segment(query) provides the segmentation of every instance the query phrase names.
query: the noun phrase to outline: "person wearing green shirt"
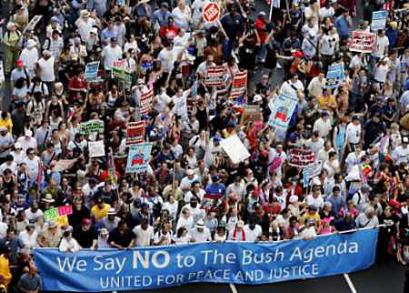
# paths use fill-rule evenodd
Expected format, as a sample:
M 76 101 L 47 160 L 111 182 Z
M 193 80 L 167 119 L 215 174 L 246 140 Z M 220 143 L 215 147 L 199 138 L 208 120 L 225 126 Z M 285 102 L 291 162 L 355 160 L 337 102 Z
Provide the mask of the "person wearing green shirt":
M 4 67 L 4 71 L 6 75 L 9 75 L 15 64 L 18 58 L 19 54 L 19 48 L 18 44 L 21 36 L 21 34 L 17 29 L 16 23 L 10 22 L 7 25 L 7 30 L 4 35 L 3 39 L 4 49 L 4 60 L 5 62 Z

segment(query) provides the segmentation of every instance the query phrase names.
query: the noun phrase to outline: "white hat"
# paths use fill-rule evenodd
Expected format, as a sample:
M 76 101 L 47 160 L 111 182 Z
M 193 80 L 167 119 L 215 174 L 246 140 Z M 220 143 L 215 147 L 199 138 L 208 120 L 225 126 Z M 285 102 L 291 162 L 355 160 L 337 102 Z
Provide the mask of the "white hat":
M 16 149 L 22 149 L 22 147 L 20 143 L 18 141 L 17 144 L 16 142 L 14 146 L 15 148 Z
M 94 27 L 94 29 L 93 27 L 90 31 L 90 33 L 98 34 L 98 29 Z
M 186 175 L 189 175 L 187 176 L 192 175 L 194 174 L 194 171 L 191 169 L 187 169 L 186 171 Z
M 34 40 L 30 39 L 27 41 L 27 48 L 31 49 L 31 48 L 35 47 L 36 43 Z
M 107 214 L 110 215 L 116 215 L 117 214 L 115 208 L 111 208 L 109 209 Z
M 258 102 L 263 100 L 262 96 L 257 94 L 257 95 L 254 96 L 253 99 L 254 102 Z
M 238 226 L 236 227 L 243 227 L 244 226 L 244 222 L 245 221 L 239 220 L 236 225 Z
M 44 198 L 42 200 L 43 202 L 50 203 L 54 203 L 55 201 L 52 196 L 52 195 L 48 193 L 49 194 L 46 194 Z
M 206 225 L 204 225 L 204 222 L 201 218 L 196 224 L 196 228 L 202 228 Z

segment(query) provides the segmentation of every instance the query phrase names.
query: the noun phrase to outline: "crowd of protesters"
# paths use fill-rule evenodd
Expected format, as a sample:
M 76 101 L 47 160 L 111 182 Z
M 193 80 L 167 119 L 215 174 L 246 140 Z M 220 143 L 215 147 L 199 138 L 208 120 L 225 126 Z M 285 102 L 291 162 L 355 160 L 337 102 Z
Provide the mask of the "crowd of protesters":
M 4 74 L 11 89 L 9 107 L 0 111 L 0 282 L 3 291 L 37 292 L 41 284 L 30 253 L 37 247 L 52 247 L 64 252 L 75 252 L 82 249 L 125 248 L 213 241 L 277 241 L 289 239 L 307 239 L 340 231 L 381 226 L 378 246 L 380 259 L 396 258 L 404 264 L 409 261 L 409 4 L 404 1 L 367 0 L 357 3 L 353 0 L 274 1 L 271 7 L 250 1 L 218 1 L 221 11 L 220 22 L 205 22 L 202 13 L 206 0 L 126 0 L 14 0 L 7 4 L 10 11 L 2 37 Z M 126 130 L 128 123 L 145 120 L 144 140 L 154 143 L 147 172 L 135 174 L 125 172 L 127 153 Z M 370 32 L 372 11 L 388 9 L 386 28 L 377 31 L 372 53 L 350 52 L 351 30 Z M 298 102 L 287 131 L 276 131 L 268 122 L 276 97 L 285 92 L 297 95 Z M 304 185 L 302 171 L 288 163 L 289 152 L 294 148 L 311 149 L 322 166 L 320 173 Z M 237 134 L 251 157 L 235 165 L 221 146 L 222 140 Z M 248 72 L 248 88 L 239 106 L 229 95 L 232 78 L 244 69 Z M 205 84 L 208 67 L 223 65 L 225 69 L 225 86 L 210 87 Z M 335 88 L 328 87 L 326 81 L 328 66 L 342 63 L 346 78 Z M 127 71 L 131 73 L 132 81 L 128 85 L 111 75 L 114 63 L 126 59 Z M 74 212 L 57 221 L 45 221 L 44 214 L 50 208 L 71 205 Z M 80 132 L 80 124 L 93 119 L 104 121 L 104 132 L 86 135 Z M 86 82 L 84 75 L 86 63 L 100 61 L 98 81 Z M 140 97 L 152 88 L 155 96 L 148 114 L 140 114 Z M 106 155 L 94 159 L 88 148 L 88 142 L 104 140 Z M 259 106 L 259 119 L 242 122 L 243 105 Z M 67 169 L 56 168 L 63 159 L 73 162 Z M 28 23 L 39 14 L 41 20 L 33 27 Z

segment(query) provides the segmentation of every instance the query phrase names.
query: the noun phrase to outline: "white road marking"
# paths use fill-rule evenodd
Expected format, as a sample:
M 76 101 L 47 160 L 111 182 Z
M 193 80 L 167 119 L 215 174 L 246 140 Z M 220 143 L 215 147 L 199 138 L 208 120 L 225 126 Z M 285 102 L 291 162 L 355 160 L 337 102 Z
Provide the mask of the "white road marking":
M 357 291 L 348 274 L 344 274 L 343 277 L 344 275 L 345 280 L 349 287 L 351 291 L 351 293 L 357 293 Z
M 238 293 L 237 289 L 233 283 L 230 283 L 229 285 L 232 292 L 233 293 Z

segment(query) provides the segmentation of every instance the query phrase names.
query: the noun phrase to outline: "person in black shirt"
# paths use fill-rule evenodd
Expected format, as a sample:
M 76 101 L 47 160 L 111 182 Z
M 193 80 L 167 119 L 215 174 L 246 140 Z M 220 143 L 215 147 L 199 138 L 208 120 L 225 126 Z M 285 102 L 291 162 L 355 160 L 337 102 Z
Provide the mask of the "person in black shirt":
M 82 248 L 88 248 L 95 249 L 97 242 L 98 235 L 97 234 L 96 230 L 92 227 L 92 223 L 90 219 L 88 218 L 84 218 L 81 223 L 82 224 L 74 228 L 73 236 L 77 241 Z
M 73 227 L 77 227 L 78 226 L 82 223 L 83 219 L 90 218 L 90 210 L 86 207 L 83 205 L 83 201 L 81 197 L 74 197 L 73 202 L 73 213 L 70 215 L 68 217 L 69 224 Z
M 128 248 L 133 238 L 132 232 L 128 229 L 127 224 L 125 221 L 121 220 L 118 224 L 118 227 L 111 231 L 109 235 L 108 243 L 114 248 L 123 249 Z

